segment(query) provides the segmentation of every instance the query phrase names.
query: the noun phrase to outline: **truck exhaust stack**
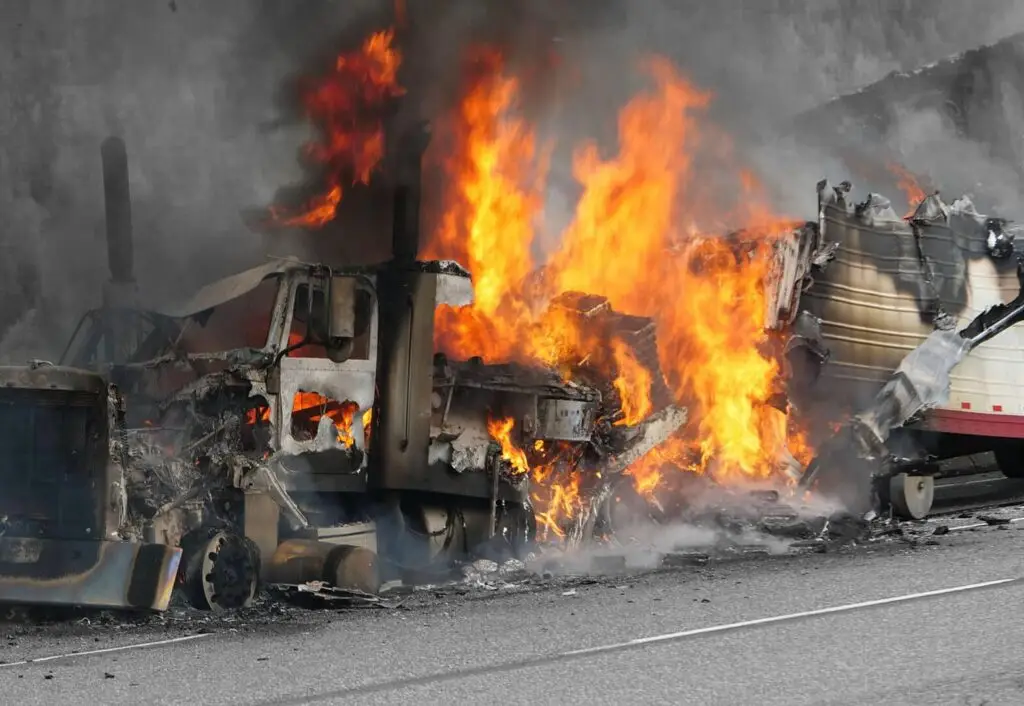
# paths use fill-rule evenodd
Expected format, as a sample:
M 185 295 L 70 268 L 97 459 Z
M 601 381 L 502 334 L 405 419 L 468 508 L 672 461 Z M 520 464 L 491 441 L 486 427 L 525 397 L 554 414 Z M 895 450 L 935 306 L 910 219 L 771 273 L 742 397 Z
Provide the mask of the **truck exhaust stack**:
M 112 135 L 101 144 L 101 155 L 104 191 L 108 261 L 111 278 L 103 287 L 103 322 L 106 333 L 104 338 L 107 360 L 116 363 L 123 363 L 136 342 L 131 322 L 125 320 L 124 311 L 138 308 L 138 294 L 133 271 L 133 236 L 128 161 L 126 146 L 124 140 Z
M 133 240 L 132 215 L 127 151 L 124 140 L 112 135 L 102 142 L 101 151 L 106 220 L 106 232 L 108 251 L 108 259 L 112 283 L 121 285 L 134 284 L 133 267 Z

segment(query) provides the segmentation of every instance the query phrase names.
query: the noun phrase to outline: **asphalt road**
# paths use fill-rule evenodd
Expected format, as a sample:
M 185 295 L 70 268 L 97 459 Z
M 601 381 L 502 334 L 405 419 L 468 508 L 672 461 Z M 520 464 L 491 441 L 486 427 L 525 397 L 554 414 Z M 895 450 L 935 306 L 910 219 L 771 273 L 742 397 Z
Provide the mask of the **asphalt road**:
M 717 565 L 609 579 L 572 589 L 559 585 L 527 593 L 443 595 L 403 610 L 317 615 L 272 626 L 218 624 L 203 636 L 149 629 L 81 629 L 50 639 L 43 633 L 23 635 L 0 650 L 0 686 L 5 704 L 139 704 L 176 702 L 202 704 L 448 704 L 452 703 L 595 704 L 957 704 L 968 706 L 1024 703 L 1024 663 L 1015 654 L 1024 619 L 1017 608 L 1024 599 L 1024 522 L 1005 530 L 987 528 L 947 535 L 935 546 L 910 547 L 900 542 L 833 554 L 749 559 Z M 118 650 L 15 665 L 18 660 L 113 647 Z M 178 641 L 122 650 L 117 648 L 168 638 Z M 1009 582 L 979 587 L 970 586 L 1005 579 Z M 971 587 L 927 596 L 915 594 Z

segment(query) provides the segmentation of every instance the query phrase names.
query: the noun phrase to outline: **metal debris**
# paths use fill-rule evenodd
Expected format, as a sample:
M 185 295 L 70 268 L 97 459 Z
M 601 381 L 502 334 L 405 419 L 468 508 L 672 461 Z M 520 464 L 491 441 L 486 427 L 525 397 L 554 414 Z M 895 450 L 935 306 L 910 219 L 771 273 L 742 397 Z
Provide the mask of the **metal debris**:
M 323 582 L 310 582 L 303 584 L 292 585 L 272 584 L 267 587 L 269 593 L 274 597 L 300 607 L 318 609 L 328 608 L 335 609 L 372 608 L 393 610 L 402 607 L 402 602 L 388 600 L 376 595 L 350 589 L 344 589 L 330 586 Z

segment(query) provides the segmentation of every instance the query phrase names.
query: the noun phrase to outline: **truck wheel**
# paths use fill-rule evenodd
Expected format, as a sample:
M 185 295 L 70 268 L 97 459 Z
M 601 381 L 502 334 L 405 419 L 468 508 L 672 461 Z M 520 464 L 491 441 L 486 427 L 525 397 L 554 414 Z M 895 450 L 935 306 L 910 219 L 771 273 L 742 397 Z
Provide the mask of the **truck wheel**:
M 898 518 L 919 520 L 925 518 L 930 511 L 934 497 L 934 479 L 930 476 L 917 476 L 900 473 L 892 476 L 889 481 L 889 500 L 895 514 Z
M 184 579 L 186 593 L 193 606 L 208 610 L 231 610 L 249 606 L 256 595 L 260 570 L 259 550 L 251 540 L 233 533 L 222 531 L 205 540 L 199 537 L 183 543 L 186 555 L 184 559 L 185 570 Z
M 1006 478 L 1019 479 L 1024 478 L 1024 454 L 1022 454 L 1022 448 L 1020 442 L 1008 442 L 997 447 L 993 452 L 1000 470 Z

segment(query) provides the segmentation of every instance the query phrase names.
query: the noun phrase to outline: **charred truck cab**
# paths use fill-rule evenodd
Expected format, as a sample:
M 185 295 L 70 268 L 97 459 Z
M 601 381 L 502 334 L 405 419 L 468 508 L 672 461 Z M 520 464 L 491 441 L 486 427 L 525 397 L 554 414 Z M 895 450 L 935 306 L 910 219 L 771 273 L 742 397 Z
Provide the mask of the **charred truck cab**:
M 665 401 L 638 427 L 614 427 L 612 445 L 594 442 L 600 419 L 613 418 L 599 389 L 565 381 L 551 370 L 450 360 L 433 352 L 436 307 L 470 305 L 473 295 L 469 274 L 454 262 L 418 262 L 421 137 L 416 135 L 389 167 L 391 259 L 374 267 L 340 267 L 280 258 L 206 286 L 181 303 L 147 308 L 139 306 L 131 269 L 131 221 L 124 144 L 109 140 L 103 147 L 111 273 L 102 309 L 85 315 L 58 367 L 17 368 L 6 373 L 0 412 L 31 428 L 8 438 L 1 491 L 6 531 L 0 543 L 0 602 L 47 602 L 164 609 L 175 578 L 193 604 L 210 608 L 240 607 L 252 601 L 260 582 L 292 584 L 320 581 L 339 587 L 376 591 L 384 579 L 422 575 L 478 551 L 515 556 L 531 544 L 536 526 L 529 495 L 529 474 L 509 461 L 488 431 L 491 418 L 515 419 L 518 446 L 531 448 L 549 440 L 576 446 L 582 455 L 592 448 L 621 475 L 627 465 L 682 426 L 687 414 Z M 651 321 L 616 314 L 598 301 L 590 313 L 645 355 L 657 350 Z M 41 600 L 41 587 L 55 588 Z

